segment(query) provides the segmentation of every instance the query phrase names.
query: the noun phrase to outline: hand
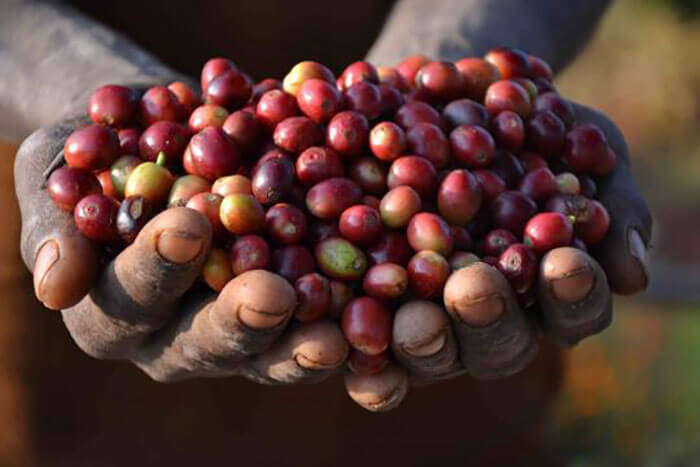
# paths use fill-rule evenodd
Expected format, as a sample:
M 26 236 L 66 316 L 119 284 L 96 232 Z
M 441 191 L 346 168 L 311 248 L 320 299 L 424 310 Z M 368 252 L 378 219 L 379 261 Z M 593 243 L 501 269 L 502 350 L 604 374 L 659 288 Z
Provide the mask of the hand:
M 48 308 L 61 309 L 65 325 L 75 341 L 83 351 L 96 358 L 130 360 L 156 381 L 172 381 L 195 377 L 214 377 L 239 374 L 263 383 L 295 383 L 321 380 L 337 370 L 346 360 L 348 346 L 337 324 L 327 321 L 287 327 L 297 300 L 293 288 L 279 276 L 261 271 L 239 276 L 217 296 L 213 292 L 190 288 L 197 279 L 211 245 L 211 226 L 202 215 L 192 209 L 176 208 L 162 212 L 147 224 L 133 243 L 103 268 L 100 264 L 100 249 L 77 232 L 71 214 L 57 208 L 42 187 L 46 170 L 63 147 L 65 140 L 75 127 L 86 122 L 84 117 L 74 117 L 35 132 L 20 146 L 15 165 L 16 189 L 22 216 L 21 256 L 33 274 L 36 295 Z M 250 293 L 251 289 L 264 290 L 264 294 Z
M 457 299 L 447 299 L 446 308 L 426 302 L 402 306 L 396 313 L 393 331 L 393 352 L 399 362 L 372 376 L 346 375 L 346 387 L 351 397 L 364 408 L 374 411 L 389 410 L 399 405 L 410 384 L 420 384 L 468 373 L 481 380 L 504 377 L 521 371 L 534 357 L 538 350 L 538 332 L 533 312 L 521 310 L 508 283 L 501 274 L 483 263 L 455 272 L 446 286 L 447 293 L 451 287 Z M 627 146 L 621 133 L 614 123 L 600 113 L 582 106 L 575 106 L 578 121 L 595 123 L 606 133 L 609 144 L 619 157 L 615 172 L 598 183 L 598 197 L 608 210 L 611 218 L 610 230 L 603 242 L 589 254 L 573 248 L 561 248 L 551 251 L 542 259 L 538 284 L 538 302 L 545 331 L 563 346 L 575 345 L 582 338 L 600 332 L 608 326 L 612 318 L 611 292 L 626 295 L 634 294 L 646 288 L 648 282 L 647 255 L 652 223 L 648 208 L 632 177 Z

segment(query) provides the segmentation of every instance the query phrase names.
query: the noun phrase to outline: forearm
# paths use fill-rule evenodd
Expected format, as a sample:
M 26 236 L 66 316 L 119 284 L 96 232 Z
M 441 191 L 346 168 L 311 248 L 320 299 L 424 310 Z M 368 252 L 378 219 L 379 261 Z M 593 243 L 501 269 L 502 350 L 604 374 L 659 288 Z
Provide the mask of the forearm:
M 177 74 L 128 40 L 67 6 L 51 2 L 11 0 L 3 5 L 4 12 L 0 17 L 0 137 L 20 140 L 36 128 L 54 122 L 79 102 L 84 102 L 86 95 L 99 85 L 110 83 L 146 84 L 174 79 Z
M 544 58 L 557 71 L 567 64 L 586 43 L 611 0 L 570 0 L 566 2 L 546 0 L 442 0 L 438 1 L 416 0 L 402 0 L 395 7 L 380 36 L 368 54 L 368 59 L 375 64 L 392 65 L 408 55 L 422 54 L 435 59 L 456 60 L 465 56 L 483 55 L 490 48 L 501 45 L 517 47 Z

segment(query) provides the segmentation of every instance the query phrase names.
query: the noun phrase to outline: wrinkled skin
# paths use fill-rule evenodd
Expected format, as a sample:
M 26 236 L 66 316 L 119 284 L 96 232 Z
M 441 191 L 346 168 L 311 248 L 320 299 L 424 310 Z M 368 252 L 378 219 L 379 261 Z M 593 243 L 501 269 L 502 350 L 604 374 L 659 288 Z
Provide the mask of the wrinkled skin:
M 211 227 L 198 212 L 180 207 L 160 213 L 142 230 L 135 242 L 104 267 L 100 266 L 99 248 L 78 234 L 71 217 L 53 204 L 41 185 L 68 135 L 85 117 L 68 117 L 56 125 L 38 130 L 23 142 L 15 163 L 16 188 L 22 214 L 22 256 L 33 275 L 37 297 L 49 308 L 61 309 L 65 325 L 80 349 L 97 358 L 131 360 L 153 379 L 166 382 L 198 377 L 242 375 L 260 383 L 294 383 L 319 381 L 342 369 L 349 349 L 336 322 L 326 321 L 287 327 L 296 300 L 271 272 L 266 277 L 279 300 L 252 303 L 238 281 L 233 281 L 217 296 L 194 285 L 211 244 Z M 371 411 L 389 410 L 400 403 L 411 384 L 423 384 L 468 373 L 480 379 L 498 379 L 521 371 L 537 355 L 540 324 L 533 321 L 533 313 L 521 311 L 506 280 L 495 270 L 481 263 L 461 271 L 456 288 L 461 296 L 427 312 L 419 307 L 402 309 L 395 325 L 393 349 L 399 362 L 372 376 L 346 375 L 346 386 L 353 400 Z M 582 338 L 605 328 L 611 322 L 611 293 L 634 294 L 647 286 L 646 252 L 652 224 L 649 211 L 630 174 L 627 147 L 619 131 L 612 122 L 600 113 L 577 105 L 577 120 L 597 123 L 606 133 L 610 144 L 621 159 L 614 173 L 599 185 L 600 199 L 610 209 L 611 231 L 591 255 L 569 248 L 556 249 L 543 258 L 540 274 L 539 301 L 546 331 L 562 346 L 573 345 Z

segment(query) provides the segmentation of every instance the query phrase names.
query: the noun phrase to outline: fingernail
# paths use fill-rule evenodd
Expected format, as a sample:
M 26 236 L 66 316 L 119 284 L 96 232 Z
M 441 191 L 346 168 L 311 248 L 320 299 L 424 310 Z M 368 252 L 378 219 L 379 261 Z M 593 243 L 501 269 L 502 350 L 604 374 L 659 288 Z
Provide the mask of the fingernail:
M 272 328 L 282 323 L 289 315 L 288 313 L 280 314 L 276 314 L 245 308 L 241 308 L 238 313 L 238 319 L 246 326 L 255 329 L 267 329 Z
M 36 257 L 34 268 L 34 281 L 35 293 L 38 299 L 43 302 L 45 301 L 44 281 L 53 266 L 59 260 L 59 247 L 55 240 L 50 240 L 42 245 Z
M 560 278 L 552 279 L 550 283 L 553 294 L 557 300 L 567 303 L 575 303 L 584 299 L 590 292 L 593 289 L 595 278 L 593 271 L 589 266 L 585 266 L 571 272 Z
M 466 324 L 473 327 L 482 327 L 490 325 L 502 315 L 505 309 L 505 302 L 503 298 L 500 294 L 494 294 L 471 301 L 470 303 L 461 303 L 458 312 L 460 319 Z
M 311 370 L 326 370 L 336 368 L 342 364 L 343 360 L 335 359 L 327 359 L 332 361 L 327 362 L 325 356 L 318 356 L 310 357 L 304 354 L 300 353 L 295 356 L 296 363 L 303 368 Z
M 628 248 L 630 255 L 634 257 L 640 264 L 644 276 L 645 288 L 648 281 L 648 258 L 646 246 L 637 229 L 631 228 L 628 233 Z
M 164 259 L 170 262 L 181 264 L 191 261 L 199 255 L 201 251 L 203 243 L 202 239 L 187 232 L 175 231 L 166 231 L 160 234 L 157 243 L 157 251 Z
M 431 356 L 436 354 L 444 347 L 447 337 L 444 331 L 439 334 L 427 342 L 423 342 L 413 345 L 404 345 L 403 350 L 408 354 L 412 356 L 421 358 Z

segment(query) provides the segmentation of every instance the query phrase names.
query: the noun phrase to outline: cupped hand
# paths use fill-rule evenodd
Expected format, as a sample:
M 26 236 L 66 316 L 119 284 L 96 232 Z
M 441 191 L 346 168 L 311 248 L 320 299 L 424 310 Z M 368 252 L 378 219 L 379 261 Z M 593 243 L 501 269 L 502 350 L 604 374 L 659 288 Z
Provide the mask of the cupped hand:
M 156 381 L 173 381 L 196 377 L 216 377 L 239 374 L 263 383 L 293 383 L 322 380 L 343 365 L 348 353 L 348 346 L 338 325 L 330 320 L 300 325 L 289 323 L 296 304 L 294 288 L 281 277 L 267 271 L 255 271 L 240 275 L 226 286 L 218 296 L 202 287 L 193 287 L 210 249 L 212 232 L 209 222 L 199 212 L 186 208 L 167 209 L 155 217 L 144 227 L 134 242 L 111 261 L 103 261 L 100 248 L 81 235 L 76 229 L 72 215 L 57 208 L 42 186 L 69 133 L 88 121 L 83 116 L 66 119 L 51 127 L 39 129 L 24 141 L 17 154 L 15 165 L 15 183 L 22 216 L 21 250 L 24 261 L 33 274 L 36 296 L 46 307 L 62 311 L 64 323 L 78 346 L 95 358 L 130 360 Z
M 644 290 L 648 284 L 647 251 L 650 240 L 652 220 L 648 207 L 630 172 L 628 149 L 622 134 L 612 121 L 599 112 L 582 106 L 575 106 L 577 121 L 595 123 L 606 133 L 609 145 L 618 154 L 618 164 L 612 174 L 599 181 L 598 198 L 609 211 L 611 223 L 607 236 L 590 254 L 568 247 L 552 250 L 541 259 L 538 284 L 538 312 L 521 309 L 507 280 L 495 269 L 484 263 L 478 263 L 453 273 L 446 286 L 444 306 L 429 302 L 410 302 L 397 309 L 393 331 L 393 352 L 398 362 L 375 375 L 365 376 L 346 373 L 346 388 L 352 398 L 364 408 L 374 411 L 389 410 L 399 405 L 411 384 L 422 384 L 467 373 L 478 379 L 491 379 L 504 377 L 521 371 L 537 355 L 539 334 L 543 330 L 563 346 L 569 346 L 606 328 L 612 320 L 612 292 L 627 296 Z

